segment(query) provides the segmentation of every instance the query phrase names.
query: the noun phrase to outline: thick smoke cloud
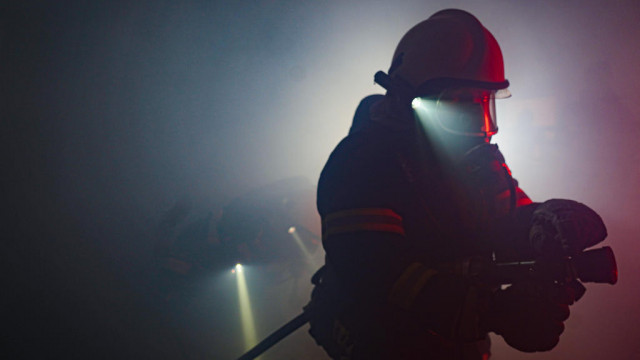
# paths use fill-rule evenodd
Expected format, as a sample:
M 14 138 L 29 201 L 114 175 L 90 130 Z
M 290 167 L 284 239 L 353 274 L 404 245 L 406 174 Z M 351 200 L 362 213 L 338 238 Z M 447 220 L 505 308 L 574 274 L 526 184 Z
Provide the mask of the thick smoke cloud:
M 513 97 L 498 103 L 500 132 L 495 138 L 520 184 L 536 201 L 556 197 L 580 200 L 597 210 L 610 228 L 607 242 L 617 253 L 621 281 L 615 286 L 591 285 L 584 299 L 574 306 L 560 345 L 549 354 L 519 354 L 495 338 L 495 359 L 634 359 L 640 351 L 638 295 L 640 272 L 637 261 L 640 205 L 640 103 L 635 100 L 640 91 L 639 3 L 633 0 L 608 2 L 594 1 L 483 2 L 473 1 L 264 1 L 260 2 L 194 1 L 79 2 L 20 2 L 4 6 L 0 44 L 2 48 L 2 138 L 7 175 L 4 188 L 7 193 L 5 269 L 9 279 L 2 306 L 13 314 L 3 335 L 18 355 L 67 354 L 85 357 L 103 352 L 128 358 L 162 354 L 170 358 L 209 356 L 231 359 L 243 351 L 233 280 L 220 273 L 211 273 L 209 282 L 186 308 L 163 314 L 154 290 L 156 229 L 163 215 L 177 202 L 187 201 L 195 213 L 219 213 L 227 203 L 256 189 L 287 178 L 301 177 L 309 183 L 309 195 L 331 150 L 346 133 L 357 102 L 366 95 L 383 91 L 372 83 L 375 71 L 388 69 L 394 47 L 405 31 L 437 10 L 454 6 L 473 12 L 500 41 Z M 307 300 L 308 281 L 272 283 L 276 277 L 252 279 L 258 337 L 262 337 L 296 314 Z M 264 358 L 323 358 L 311 339 L 301 330 Z M 312 201 L 304 201 L 310 229 L 319 234 Z

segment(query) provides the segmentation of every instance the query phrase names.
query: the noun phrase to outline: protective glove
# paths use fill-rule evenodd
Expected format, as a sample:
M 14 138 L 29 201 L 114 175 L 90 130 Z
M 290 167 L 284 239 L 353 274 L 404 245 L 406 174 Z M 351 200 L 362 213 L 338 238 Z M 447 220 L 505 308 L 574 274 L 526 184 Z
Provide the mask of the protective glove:
M 557 255 L 573 256 L 587 248 L 603 241 L 607 235 L 607 230 L 600 216 L 594 211 L 585 205 L 576 201 L 560 199 L 553 199 L 540 204 L 532 214 L 529 236 L 530 244 L 535 253 L 542 256 Z
M 557 345 L 560 336 L 564 330 L 564 321 L 570 316 L 569 305 L 575 301 L 573 291 L 570 287 L 556 285 L 550 286 L 542 292 L 540 288 L 534 289 L 535 285 L 529 284 L 515 284 L 504 290 L 500 290 L 495 293 L 488 310 L 484 317 L 483 322 L 486 329 L 502 336 L 509 345 L 524 352 L 548 351 Z

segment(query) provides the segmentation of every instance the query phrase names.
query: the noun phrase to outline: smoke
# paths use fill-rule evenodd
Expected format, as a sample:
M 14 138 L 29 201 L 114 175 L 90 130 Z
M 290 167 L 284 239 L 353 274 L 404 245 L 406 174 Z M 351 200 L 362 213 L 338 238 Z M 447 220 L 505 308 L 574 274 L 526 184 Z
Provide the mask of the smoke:
M 602 215 L 611 233 L 606 243 L 617 253 L 621 280 L 616 286 L 590 285 L 586 295 L 575 307 L 559 346 L 549 354 L 519 354 L 495 338 L 495 359 L 633 358 L 639 352 L 637 290 L 640 286 L 637 252 L 640 169 L 640 103 L 635 99 L 640 90 L 639 4 L 635 0 L 608 2 L 592 1 L 402 1 L 314 2 L 266 0 L 250 2 L 197 1 L 193 0 L 43 4 L 25 2 L 11 6 L 2 29 L 3 78 L 8 80 L 6 139 L 13 177 L 9 187 L 19 189 L 10 199 L 17 209 L 10 219 L 33 219 L 39 230 L 29 230 L 40 252 L 22 243 L 9 251 L 10 263 L 34 277 L 43 272 L 22 259 L 35 256 L 58 274 L 46 294 L 55 300 L 44 309 L 69 314 L 67 297 L 54 291 L 68 276 L 77 279 L 70 296 L 85 295 L 97 289 L 91 275 L 108 282 L 110 287 L 88 299 L 124 304 L 128 298 L 147 299 L 155 240 L 149 230 L 177 200 L 191 198 L 196 209 L 217 212 L 232 200 L 254 189 L 288 177 L 301 176 L 314 183 L 334 146 L 347 134 L 358 100 L 383 90 L 372 83 L 374 72 L 388 69 L 397 40 L 412 26 L 442 8 L 458 7 L 475 14 L 500 42 L 513 98 L 497 101 L 500 132 L 495 138 L 520 184 L 533 199 L 568 198 L 586 203 Z M 227 342 L 238 328 L 229 312 L 202 318 L 210 322 L 189 330 L 187 318 L 181 331 L 199 333 L 187 336 L 203 352 L 231 358 L 241 350 L 241 341 Z M 282 323 L 306 301 L 304 290 L 283 316 L 255 314 L 260 338 Z M 213 293 L 194 302 L 187 316 L 232 309 L 229 298 L 208 306 L 206 300 L 220 299 Z M 306 338 L 305 346 L 285 343 L 275 351 L 297 357 L 315 345 Z M 126 323 L 118 313 L 94 319 L 99 325 L 118 326 Z M 269 312 L 268 304 L 278 303 L 277 294 L 266 292 L 262 312 Z M 33 229 L 32 223 L 15 220 L 15 230 Z M 89 266 L 99 266 L 95 274 L 76 275 Z M 103 305 L 84 305 L 85 314 Z M 217 281 L 215 289 L 228 289 Z

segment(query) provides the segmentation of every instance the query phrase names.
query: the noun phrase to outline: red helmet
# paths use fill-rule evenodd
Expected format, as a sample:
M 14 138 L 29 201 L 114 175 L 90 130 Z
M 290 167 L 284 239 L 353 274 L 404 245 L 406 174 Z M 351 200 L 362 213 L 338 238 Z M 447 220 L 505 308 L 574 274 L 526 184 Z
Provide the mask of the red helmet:
M 502 53 L 497 42 L 491 33 L 470 13 L 455 9 L 446 9 L 438 12 L 409 30 L 400 41 L 395 51 L 388 75 L 378 72 L 375 79 L 379 84 L 409 101 L 415 98 L 431 99 L 433 104 L 440 101 L 445 101 L 448 108 L 468 95 L 461 94 L 464 89 L 469 89 L 471 94 L 482 93 L 483 100 L 474 102 L 482 105 L 482 109 L 476 108 L 473 117 L 482 112 L 482 121 L 469 121 L 468 117 L 461 123 L 453 124 L 445 118 L 438 121 L 447 131 L 463 135 L 490 136 L 497 132 L 494 113 L 494 99 L 507 97 L 510 95 L 507 89 L 509 82 L 505 79 Z M 452 91 L 457 93 L 456 97 L 451 96 Z M 439 108 L 443 107 L 441 102 Z

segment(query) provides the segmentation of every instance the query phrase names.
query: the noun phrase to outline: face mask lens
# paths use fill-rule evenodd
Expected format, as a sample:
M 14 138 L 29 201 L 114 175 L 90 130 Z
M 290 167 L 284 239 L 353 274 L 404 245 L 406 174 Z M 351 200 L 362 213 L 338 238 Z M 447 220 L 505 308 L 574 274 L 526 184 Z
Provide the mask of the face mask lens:
M 497 126 L 495 114 L 495 102 L 494 91 L 479 89 L 448 89 L 441 93 L 436 102 L 436 117 L 442 127 L 446 130 L 455 134 L 471 136 L 491 136 L 497 132 Z

